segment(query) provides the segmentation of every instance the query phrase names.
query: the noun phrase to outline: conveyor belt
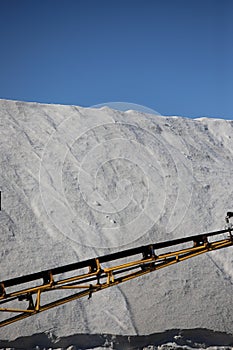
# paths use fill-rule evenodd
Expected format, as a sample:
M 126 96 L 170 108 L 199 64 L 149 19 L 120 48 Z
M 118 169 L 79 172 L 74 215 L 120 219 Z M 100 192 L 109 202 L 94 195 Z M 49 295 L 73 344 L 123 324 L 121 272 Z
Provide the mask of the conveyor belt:
M 0 312 L 9 315 L 0 322 L 0 327 L 10 324 L 24 318 L 85 296 L 91 297 L 93 293 L 162 268 L 213 250 L 224 248 L 233 245 L 232 232 L 231 225 L 227 229 L 195 235 L 163 242 L 146 245 L 117 252 L 59 267 L 5 280 L 0 283 Z M 49 293 L 51 300 L 47 297 L 48 292 L 56 291 L 72 291 L 76 289 L 78 292 L 61 298 L 56 296 L 53 300 L 53 293 Z M 170 248 L 175 250 L 164 253 L 158 254 L 159 249 Z M 42 295 L 46 295 L 45 302 L 42 304 Z M 114 264 L 115 260 L 123 259 L 123 261 Z M 19 314 L 13 317 L 11 316 L 11 312 Z M 10 306 L 2 308 L 3 303 Z M 221 239 L 216 239 L 215 236 L 221 236 Z M 225 236 L 226 232 L 228 235 L 227 239 Z M 213 237 L 210 242 L 209 237 Z M 183 246 L 188 243 L 188 247 Z M 27 305 L 22 307 L 22 303 Z
M 146 252 L 149 249 L 153 248 L 154 250 L 164 248 L 170 247 L 181 244 L 189 242 L 199 242 L 204 240 L 205 238 L 222 234 L 229 232 L 229 229 L 225 229 L 218 231 L 200 234 L 173 240 L 147 245 L 129 249 L 110 254 L 97 257 L 100 263 L 104 263 L 115 260 L 128 257 Z M 39 279 L 45 279 L 51 272 L 55 277 L 55 275 L 79 269 L 93 265 L 95 265 L 96 258 L 92 258 L 90 259 L 58 267 L 52 269 L 26 275 L 6 280 L 2 282 L 6 288 L 8 287 L 32 281 Z

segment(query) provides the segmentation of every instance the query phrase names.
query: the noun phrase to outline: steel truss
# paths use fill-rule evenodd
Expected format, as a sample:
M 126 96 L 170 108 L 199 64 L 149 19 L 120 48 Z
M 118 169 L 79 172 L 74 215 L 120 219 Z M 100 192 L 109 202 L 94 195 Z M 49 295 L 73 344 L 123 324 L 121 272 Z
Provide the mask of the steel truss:
M 233 245 L 232 228 L 229 224 L 227 229 L 168 241 L 134 248 L 102 256 L 36 273 L 14 278 L 0 282 L 0 315 L 4 313 L 4 318 L 0 323 L 0 327 L 8 325 L 12 323 L 69 302 L 86 296 L 90 298 L 93 293 L 108 288 L 168 266 L 181 262 L 204 253 L 228 247 Z M 54 291 L 66 292 L 62 298 L 55 296 L 55 300 L 48 302 L 48 300 L 43 302 L 43 297 L 49 295 L 53 296 Z M 22 307 L 20 306 L 26 302 L 26 306 Z M 168 248 L 173 251 L 165 252 Z M 66 295 L 69 290 L 71 295 Z

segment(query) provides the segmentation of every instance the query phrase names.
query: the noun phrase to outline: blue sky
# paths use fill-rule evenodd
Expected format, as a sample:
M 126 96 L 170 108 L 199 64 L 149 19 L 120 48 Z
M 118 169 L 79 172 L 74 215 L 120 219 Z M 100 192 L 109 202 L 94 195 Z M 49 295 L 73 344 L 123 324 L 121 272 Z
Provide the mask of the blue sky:
M 0 98 L 88 106 L 113 101 L 136 103 L 156 110 L 164 115 L 177 115 L 193 117 L 207 116 L 233 119 L 233 0 L 67 0 L 0 0 Z

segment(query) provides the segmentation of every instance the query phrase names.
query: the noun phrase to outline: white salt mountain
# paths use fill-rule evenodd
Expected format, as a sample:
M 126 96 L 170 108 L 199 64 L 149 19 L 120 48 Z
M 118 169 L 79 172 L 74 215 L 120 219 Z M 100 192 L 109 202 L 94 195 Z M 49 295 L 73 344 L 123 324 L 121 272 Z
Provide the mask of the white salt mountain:
M 0 280 L 7 279 L 129 248 L 224 228 L 224 217 L 227 211 L 233 209 L 233 121 L 202 118 L 197 120 L 173 117 L 165 117 L 140 113 L 135 111 L 119 112 L 108 108 L 92 109 L 72 106 L 50 105 L 0 100 L 0 189 L 2 193 L 2 209 L 0 213 L 1 239 L 1 259 Z M 59 337 L 75 334 L 96 334 L 103 333 L 125 335 L 143 335 L 174 329 L 190 329 L 201 328 L 233 334 L 233 248 L 228 248 L 221 251 L 209 253 L 95 294 L 91 299 L 81 299 L 15 323 L 0 330 L 0 339 L 12 339 L 37 333 L 48 332 Z

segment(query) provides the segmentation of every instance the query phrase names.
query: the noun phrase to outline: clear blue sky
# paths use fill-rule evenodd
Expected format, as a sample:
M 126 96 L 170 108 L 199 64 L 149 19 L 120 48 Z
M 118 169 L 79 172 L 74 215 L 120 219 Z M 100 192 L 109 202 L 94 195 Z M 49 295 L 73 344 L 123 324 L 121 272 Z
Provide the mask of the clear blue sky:
M 129 102 L 144 105 L 166 115 L 180 115 L 194 117 L 206 116 L 233 119 L 233 0 L 73 0 L 0 0 L 0 98 L 51 103 L 71 104 L 86 106 L 113 101 Z

